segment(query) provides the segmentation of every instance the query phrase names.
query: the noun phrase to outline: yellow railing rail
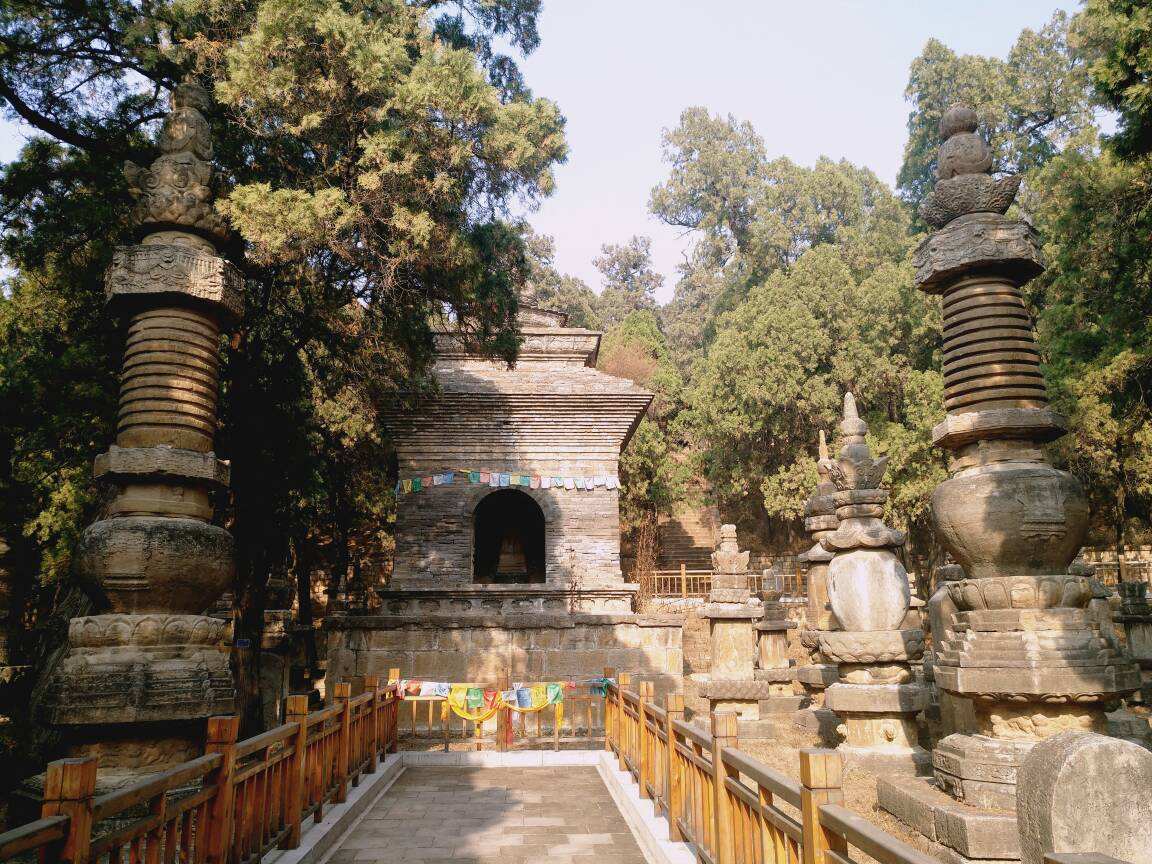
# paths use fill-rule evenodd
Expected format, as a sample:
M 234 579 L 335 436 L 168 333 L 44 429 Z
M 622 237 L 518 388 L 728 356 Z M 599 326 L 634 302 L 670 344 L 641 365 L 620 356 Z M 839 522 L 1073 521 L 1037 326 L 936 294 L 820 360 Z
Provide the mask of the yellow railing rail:
M 616 756 L 620 770 L 630 772 L 641 797 L 653 800 L 656 813 L 668 821 L 671 840 L 685 842 L 702 864 L 853 864 L 850 849 L 859 850 L 881 864 L 936 864 L 940 863 L 843 807 L 842 759 L 836 751 L 812 748 L 800 750 L 800 781 L 787 777 L 738 750 L 737 715 L 723 711 L 711 714 L 711 734 L 684 722 L 683 696 L 670 693 L 662 707 L 655 704 L 650 682 L 639 682 L 633 690 L 629 676 L 622 674 L 617 684 L 607 687 L 607 748 Z

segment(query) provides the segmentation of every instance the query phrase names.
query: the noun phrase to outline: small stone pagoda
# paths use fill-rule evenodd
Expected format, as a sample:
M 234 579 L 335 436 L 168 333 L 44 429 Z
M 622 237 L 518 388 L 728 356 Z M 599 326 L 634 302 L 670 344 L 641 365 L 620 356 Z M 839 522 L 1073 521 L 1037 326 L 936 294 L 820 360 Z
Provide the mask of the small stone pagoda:
M 721 527 L 720 543 L 712 555 L 713 572 L 711 588 L 706 602 L 697 613 L 708 622 L 711 664 L 707 676 L 700 676 L 697 693 L 708 701 L 710 712 L 733 712 L 738 715 L 739 733 L 742 738 L 767 737 L 773 733 L 770 724 L 762 721 L 761 704 L 775 696 L 783 696 L 782 687 L 790 688 L 791 671 L 785 666 L 783 673 L 775 668 L 781 659 L 770 643 L 772 629 L 763 633 L 765 645 L 758 645 L 758 633 L 755 623 L 764 624 L 764 610 L 759 600 L 753 600 L 749 586 L 748 564 L 750 552 L 740 550 L 735 525 L 727 524 Z M 757 667 L 762 658 L 766 664 L 763 675 L 757 675 Z M 774 616 L 768 619 L 768 626 L 774 629 L 776 625 Z
M 880 804 L 926 834 L 949 861 L 1020 858 L 1015 828 L 1016 780 L 1022 761 L 1038 742 L 1065 731 L 1105 731 L 1105 710 L 1139 687 L 1139 672 L 1087 613 L 1092 591 L 1089 577 L 1067 572 L 1088 528 L 1088 505 L 1078 480 L 1049 464 L 1040 445 L 1064 434 L 1064 419 L 1050 409 L 1030 317 L 1020 287 L 1044 269 L 1038 239 L 1029 223 L 1006 216 L 1020 182 L 1018 177 L 992 178 L 992 151 L 977 131 L 977 115 L 965 106 L 953 106 L 942 118 L 937 184 L 920 209 L 924 220 L 936 229 L 917 249 L 914 258 L 918 288 L 943 297 L 945 419 L 934 431 L 935 443 L 951 452 L 950 478 L 936 488 L 932 501 L 933 527 L 965 575 L 947 586 L 957 611 L 938 648 L 934 677 L 942 690 L 973 701 L 976 729 L 944 737 L 932 754 L 938 791 L 922 783 L 881 780 L 878 790 Z
M 844 397 L 844 416 L 840 426 L 844 442 L 830 472 L 837 490 L 833 497 L 840 525 L 819 541 L 824 549 L 834 554 L 827 571 L 829 600 L 841 629 L 819 633 L 821 656 L 838 664 L 838 681 L 827 689 L 825 705 L 843 720 L 840 750 L 848 763 L 885 773 L 920 773 L 928 768 L 929 756 L 918 744 L 917 715 L 927 706 L 927 690 L 913 679 L 910 664 L 923 656 L 925 634 L 919 629 L 902 629 L 911 602 L 908 575 L 894 551 L 904 545 L 904 533 L 886 526 L 882 519 L 888 492 L 880 488 L 888 457 L 874 459 L 866 442 L 867 424 L 859 417 L 852 393 Z
M 800 634 L 801 642 L 810 654 L 811 662 L 796 669 L 796 677 L 816 707 L 823 705 L 825 689 L 839 678 L 835 663 L 825 663 L 820 653 L 820 632 L 839 629 L 829 602 L 827 578 L 828 566 L 835 554 L 821 546 L 821 540 L 835 531 L 839 523 L 833 496 L 837 490 L 831 479 L 831 459 L 824 431 L 819 432 L 817 469 L 819 480 L 805 506 L 804 526 L 813 541 L 813 546 L 799 556 L 800 563 L 807 564 L 807 603 L 805 619 L 806 627 Z
M 333 617 L 328 669 L 348 674 L 379 674 L 396 665 L 410 675 L 446 681 L 494 680 L 500 674 L 535 680 L 601 673 L 605 665 L 653 674 L 660 680 L 681 676 L 680 627 L 632 614 L 636 586 L 625 581 L 620 568 L 619 458 L 653 398 L 642 387 L 595 369 L 601 333 L 567 326 L 563 314 L 521 307 L 521 349 L 513 365 L 477 356 L 455 330 L 437 332 L 434 372 L 441 391 L 415 411 L 391 417 L 399 468 L 394 572 L 388 585 L 380 591 L 381 615 Z
M 67 653 L 55 670 L 49 689 L 49 722 L 61 731 L 72 755 L 98 755 L 102 782 L 111 784 L 201 755 L 207 717 L 234 711 L 234 687 L 229 665 L 231 622 L 203 614 L 231 583 L 234 569 L 233 537 L 214 522 L 210 493 L 227 485 L 230 467 L 215 456 L 221 332 L 241 315 L 242 278 L 218 253 L 226 228 L 212 206 L 212 143 L 206 118 L 207 92 L 188 82 L 177 87 L 159 138 L 160 155 L 148 169 L 129 164 L 125 170 L 136 195 L 141 243 L 117 249 L 105 279 L 108 302 L 127 322 L 116 442 L 95 460 L 95 474 L 112 488 L 104 516 L 84 530 L 76 556 L 80 574 L 102 591 L 109 610 L 69 621 Z

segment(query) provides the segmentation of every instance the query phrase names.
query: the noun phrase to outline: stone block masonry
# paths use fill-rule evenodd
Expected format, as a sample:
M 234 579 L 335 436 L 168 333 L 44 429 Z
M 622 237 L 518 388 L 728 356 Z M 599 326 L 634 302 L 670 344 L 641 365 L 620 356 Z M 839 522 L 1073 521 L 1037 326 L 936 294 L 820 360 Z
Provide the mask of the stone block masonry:
M 541 681 L 578 679 L 601 674 L 606 666 L 629 672 L 636 678 L 652 679 L 660 693 L 679 690 L 683 664 L 682 627 L 677 618 L 659 616 L 566 614 L 553 616 L 504 616 L 476 620 L 383 616 L 336 616 L 328 619 L 328 680 L 332 683 L 353 675 L 386 675 L 389 668 L 399 668 L 402 675 L 440 681 L 494 683 L 505 674 L 510 680 Z

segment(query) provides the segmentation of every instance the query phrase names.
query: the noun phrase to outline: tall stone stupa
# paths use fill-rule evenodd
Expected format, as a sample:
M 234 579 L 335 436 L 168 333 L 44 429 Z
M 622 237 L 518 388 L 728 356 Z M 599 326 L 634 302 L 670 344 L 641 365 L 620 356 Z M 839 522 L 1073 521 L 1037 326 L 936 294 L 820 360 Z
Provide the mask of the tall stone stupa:
M 47 720 L 62 732 L 70 754 L 99 756 L 101 783 L 111 785 L 201 754 L 206 718 L 234 711 L 234 684 L 230 670 L 231 622 L 203 614 L 230 584 L 234 573 L 234 543 L 228 531 L 213 522 L 212 491 L 227 486 L 230 467 L 214 455 L 222 331 L 241 317 L 243 281 L 238 271 L 219 254 L 227 229 L 214 209 L 211 185 L 213 146 L 207 119 L 208 93 L 195 83 L 177 86 L 158 141 L 160 154 L 147 169 L 128 163 L 125 171 L 136 196 L 140 243 L 118 248 L 105 278 L 108 303 L 127 324 L 116 442 L 95 461 L 95 475 L 110 486 L 110 500 L 100 519 L 84 530 L 76 556 L 79 573 L 103 592 L 105 609 L 70 621 L 67 652 L 50 680 Z

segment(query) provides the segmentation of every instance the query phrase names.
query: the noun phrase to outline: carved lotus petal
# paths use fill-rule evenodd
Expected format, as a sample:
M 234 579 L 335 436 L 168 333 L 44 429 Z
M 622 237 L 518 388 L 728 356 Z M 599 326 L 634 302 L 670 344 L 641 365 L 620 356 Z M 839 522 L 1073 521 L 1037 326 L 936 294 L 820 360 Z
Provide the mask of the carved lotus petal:
M 1084 608 L 1091 597 L 1091 585 L 1088 577 L 1069 574 L 1054 574 L 1042 576 L 995 577 L 975 579 L 965 579 L 947 584 L 947 589 L 953 601 L 961 611 L 993 609 L 1023 609 Z

